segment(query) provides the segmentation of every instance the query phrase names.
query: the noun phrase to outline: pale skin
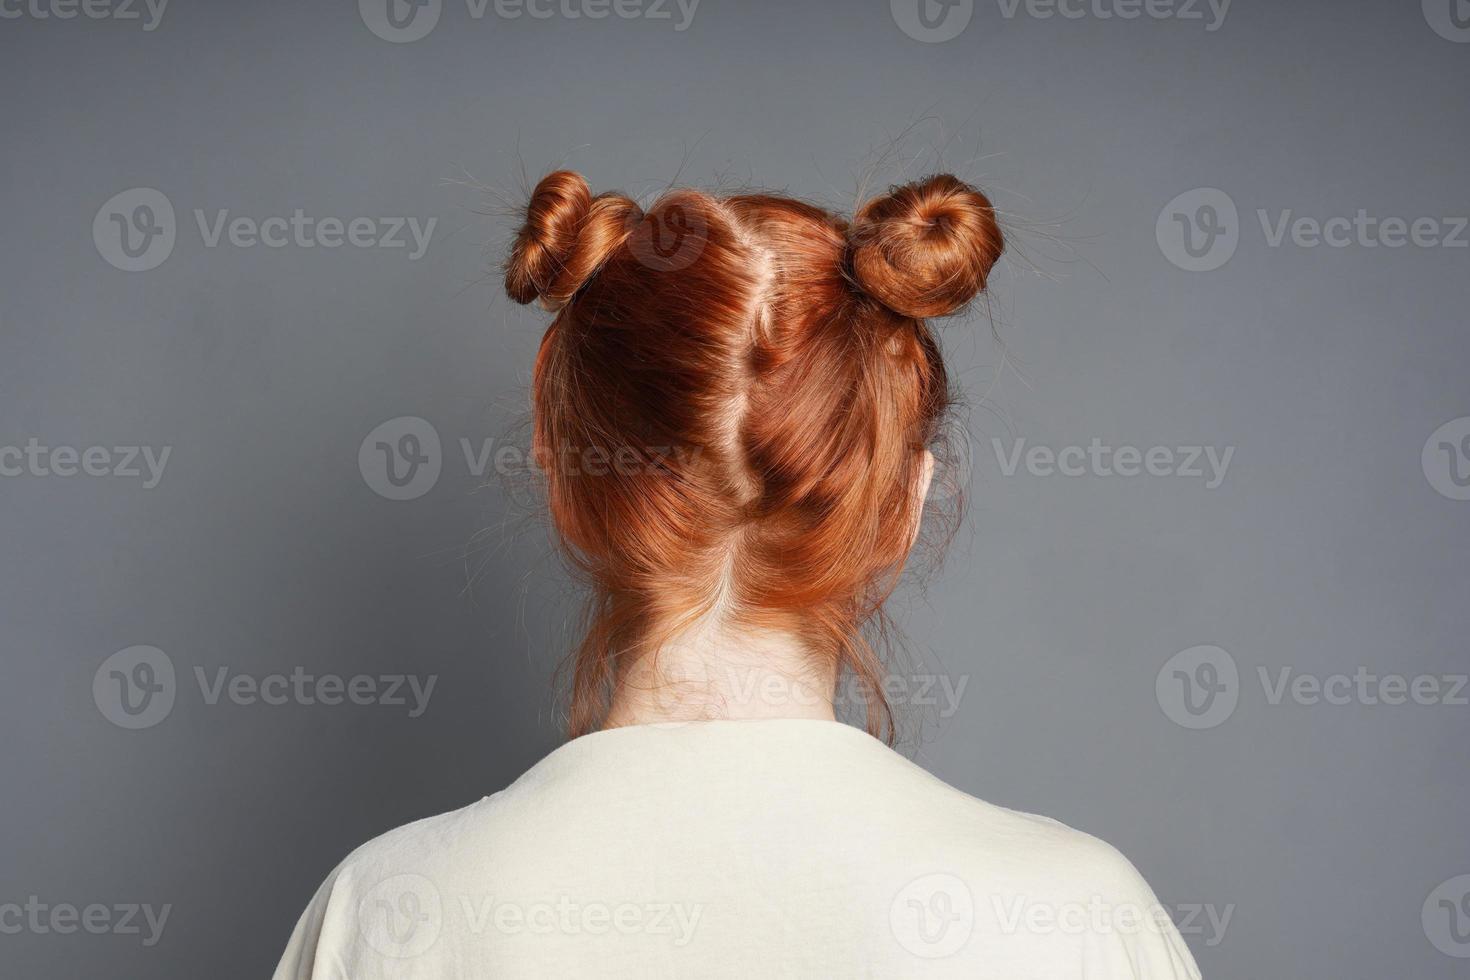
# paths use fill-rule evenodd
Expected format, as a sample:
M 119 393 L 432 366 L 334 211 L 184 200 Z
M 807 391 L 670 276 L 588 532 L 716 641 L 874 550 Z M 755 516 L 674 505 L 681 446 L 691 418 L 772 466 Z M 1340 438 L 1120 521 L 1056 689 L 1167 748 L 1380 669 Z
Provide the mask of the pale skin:
M 834 701 L 838 679 L 833 671 L 809 655 L 795 636 L 777 632 L 752 633 L 727 630 L 706 619 L 632 664 L 618 684 L 604 728 L 698 720 L 755 720 L 784 718 L 835 721 Z M 913 518 L 910 546 L 917 537 L 922 509 L 933 476 L 934 458 L 927 449 L 914 493 Z

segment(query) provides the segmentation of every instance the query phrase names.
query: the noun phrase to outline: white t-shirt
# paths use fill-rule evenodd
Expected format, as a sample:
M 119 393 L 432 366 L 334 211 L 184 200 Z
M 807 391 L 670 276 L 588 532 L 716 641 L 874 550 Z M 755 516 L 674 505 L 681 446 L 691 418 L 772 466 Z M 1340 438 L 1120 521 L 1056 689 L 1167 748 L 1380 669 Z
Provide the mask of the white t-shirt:
M 1054 821 L 990 805 L 956 790 L 856 728 L 829 720 L 757 720 L 633 726 L 592 733 L 559 747 L 505 790 L 459 810 L 400 827 L 358 848 L 328 877 L 302 915 L 274 977 L 278 980 L 344 980 L 484 978 L 890 978 L 1199 980 L 1198 969 L 1168 916 L 1132 865 L 1109 845 Z

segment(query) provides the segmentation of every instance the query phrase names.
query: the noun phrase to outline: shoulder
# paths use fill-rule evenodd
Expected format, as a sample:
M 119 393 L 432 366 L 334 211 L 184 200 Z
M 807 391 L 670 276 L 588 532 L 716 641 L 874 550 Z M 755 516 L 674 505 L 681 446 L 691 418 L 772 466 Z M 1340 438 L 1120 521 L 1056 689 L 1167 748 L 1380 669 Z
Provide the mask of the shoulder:
M 378 952 L 393 958 L 437 937 L 443 915 L 441 892 L 436 883 L 446 868 L 453 868 L 487 800 L 482 800 L 462 808 L 402 825 L 364 843 L 351 852 L 328 874 L 300 916 L 274 975 L 274 980 L 329 980 L 368 975 L 356 961 L 359 937 Z M 401 931 L 396 922 L 379 920 L 403 912 L 406 925 Z
M 410 872 L 428 872 L 443 861 L 451 860 L 471 843 L 480 827 L 487 805 L 494 797 L 487 797 L 458 809 L 416 820 L 389 830 L 356 847 L 341 860 L 328 877 L 328 884 L 356 889 L 370 888 L 385 877 Z
M 1109 842 L 1050 817 L 1000 806 L 967 794 L 931 776 L 937 793 L 951 796 L 953 812 L 944 817 L 947 840 L 963 849 L 982 851 L 992 869 L 1004 879 L 1026 885 L 1038 893 L 1067 897 L 1113 896 L 1122 899 L 1154 899 L 1153 893 L 1132 862 Z
M 964 793 L 915 766 L 900 778 L 908 783 L 909 812 L 926 844 L 914 846 L 907 858 L 901 895 L 906 908 L 962 910 L 976 935 L 986 936 L 987 954 L 1015 964 L 1046 964 L 1045 975 L 1068 976 L 1077 963 L 1086 963 L 1089 976 L 1167 980 L 1199 980 L 1199 971 L 1169 912 L 1131 861 L 1111 843 L 1052 818 L 996 805 Z
M 968 841 L 992 844 L 997 853 L 1014 855 L 1018 862 L 1044 869 L 1058 868 L 1100 883 L 1130 880 L 1136 873 L 1125 857 L 1107 842 L 1053 818 L 992 803 L 957 788 L 898 751 L 884 747 L 875 752 L 882 757 L 882 784 L 887 792 L 888 806 L 902 809 L 909 818 L 921 821 L 929 832 L 941 832 L 949 843 Z
M 1007 836 L 1026 846 L 1017 850 L 1018 863 L 1022 863 L 1038 886 L 1059 893 L 1153 899 L 1152 892 L 1132 862 L 1117 848 L 1103 839 L 1046 816 L 982 804 L 988 810 L 993 825 L 1007 828 Z
M 1014 865 L 991 877 L 988 894 L 974 896 L 987 907 L 978 914 L 1000 933 L 1033 941 L 1044 940 L 1053 951 L 1070 948 L 1096 975 L 1164 980 L 1199 980 L 1199 970 L 1170 913 L 1132 862 L 1111 843 L 1047 817 L 1006 810 L 1008 820 L 1031 846 L 1016 851 Z

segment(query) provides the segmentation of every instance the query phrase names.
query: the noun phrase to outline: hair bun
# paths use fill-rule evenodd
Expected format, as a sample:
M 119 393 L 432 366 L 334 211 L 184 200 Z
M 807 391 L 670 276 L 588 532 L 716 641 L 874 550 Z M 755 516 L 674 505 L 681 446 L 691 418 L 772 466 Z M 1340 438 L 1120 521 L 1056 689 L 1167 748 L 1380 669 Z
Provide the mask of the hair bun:
M 638 227 L 643 215 L 636 203 L 626 196 L 612 192 L 593 196 L 585 179 L 573 171 L 556 171 L 543 178 L 535 189 L 526 210 L 525 221 L 515 239 L 505 265 L 506 291 L 515 302 L 526 304 L 538 299 L 547 310 L 560 310 L 586 285 Z
M 537 185 L 527 206 L 524 223 L 515 239 L 505 266 L 506 291 L 518 303 L 527 304 L 547 293 L 561 273 L 576 246 L 579 230 L 591 206 L 592 196 L 586 180 L 579 174 L 569 171 L 556 171 L 543 178 Z
M 1004 240 L 991 203 L 981 192 L 947 173 L 892 188 L 888 194 L 868 202 L 857 213 L 850 234 L 850 253 L 854 278 L 863 292 L 905 317 L 921 318 L 944 316 L 964 307 L 985 288 L 989 272 L 1004 249 Z

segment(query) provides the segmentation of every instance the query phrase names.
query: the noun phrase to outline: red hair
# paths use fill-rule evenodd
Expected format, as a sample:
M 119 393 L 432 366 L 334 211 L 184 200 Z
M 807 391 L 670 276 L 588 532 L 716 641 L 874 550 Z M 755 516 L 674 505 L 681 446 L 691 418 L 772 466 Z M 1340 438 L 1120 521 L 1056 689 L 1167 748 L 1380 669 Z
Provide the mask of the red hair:
M 925 319 L 954 313 L 980 293 L 1004 245 L 991 202 L 954 176 L 938 175 L 894 189 L 860 208 L 851 224 L 801 201 L 770 195 L 715 196 L 692 190 L 672 190 L 645 211 L 620 193 L 593 196 L 581 175 L 560 170 L 537 185 L 506 264 L 506 292 L 520 304 L 538 300 L 556 315 L 541 343 L 533 375 L 534 453 L 546 478 L 550 513 L 565 553 L 593 589 L 586 634 L 573 658 L 568 731 L 573 738 L 601 726 L 618 679 L 630 662 L 707 616 L 734 630 L 786 630 L 837 672 L 849 671 L 865 697 L 870 732 L 892 737 L 893 715 L 884 697 L 881 660 L 862 634 L 894 587 L 913 540 L 925 448 L 935 441 L 952 398 L 939 346 Z

